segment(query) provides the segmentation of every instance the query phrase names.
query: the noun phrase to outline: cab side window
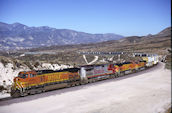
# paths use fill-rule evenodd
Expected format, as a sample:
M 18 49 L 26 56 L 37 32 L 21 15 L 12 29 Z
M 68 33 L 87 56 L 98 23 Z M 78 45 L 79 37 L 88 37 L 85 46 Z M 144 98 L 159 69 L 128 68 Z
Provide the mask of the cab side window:
M 28 76 L 28 74 L 23 74 L 22 78 L 27 78 Z
M 37 75 L 33 74 L 30 74 L 30 77 L 35 77 Z

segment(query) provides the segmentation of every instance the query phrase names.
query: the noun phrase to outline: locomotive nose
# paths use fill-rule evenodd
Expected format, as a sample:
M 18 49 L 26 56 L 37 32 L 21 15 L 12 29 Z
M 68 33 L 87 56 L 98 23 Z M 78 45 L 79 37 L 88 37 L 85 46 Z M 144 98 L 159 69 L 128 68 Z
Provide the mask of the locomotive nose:
M 21 79 L 19 77 L 15 77 L 14 80 L 14 82 L 19 81 Z

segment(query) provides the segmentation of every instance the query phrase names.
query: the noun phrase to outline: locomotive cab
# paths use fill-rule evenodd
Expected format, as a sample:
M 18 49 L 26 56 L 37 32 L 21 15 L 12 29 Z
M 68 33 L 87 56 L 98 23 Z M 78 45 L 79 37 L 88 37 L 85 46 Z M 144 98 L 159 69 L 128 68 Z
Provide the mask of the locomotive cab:
M 18 77 L 24 79 L 34 77 L 38 74 L 34 71 L 30 71 L 28 72 L 19 72 Z
M 27 71 L 21 71 L 23 72 L 19 72 L 18 76 L 14 78 L 14 81 L 11 88 L 11 92 L 10 93 L 12 97 L 18 97 L 22 95 L 24 95 L 24 91 L 27 85 L 28 81 L 28 79 L 29 79 L 36 76 L 38 74 L 34 71 L 30 71 L 26 72 Z
M 29 74 L 28 74 L 24 72 L 20 72 L 18 75 L 19 78 L 24 78 L 22 79 L 28 78 Z

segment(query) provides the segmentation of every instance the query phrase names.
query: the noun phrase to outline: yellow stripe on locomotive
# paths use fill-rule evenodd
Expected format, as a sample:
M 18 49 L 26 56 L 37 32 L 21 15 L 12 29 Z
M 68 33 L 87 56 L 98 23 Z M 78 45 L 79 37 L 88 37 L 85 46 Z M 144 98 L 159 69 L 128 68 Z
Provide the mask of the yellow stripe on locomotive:
M 79 79 L 79 77 L 78 73 L 73 73 L 65 71 L 66 72 L 59 72 L 49 73 L 37 75 L 33 76 L 35 77 L 30 76 L 34 73 L 32 72 L 20 72 L 21 75 L 21 73 L 26 75 L 27 73 L 27 77 L 26 78 L 16 77 L 14 80 L 13 88 L 16 89 L 24 88 L 28 88 L 34 86 L 42 85 L 51 83 L 58 82 L 68 81 L 70 78 L 70 76 L 75 77 L 77 79 Z

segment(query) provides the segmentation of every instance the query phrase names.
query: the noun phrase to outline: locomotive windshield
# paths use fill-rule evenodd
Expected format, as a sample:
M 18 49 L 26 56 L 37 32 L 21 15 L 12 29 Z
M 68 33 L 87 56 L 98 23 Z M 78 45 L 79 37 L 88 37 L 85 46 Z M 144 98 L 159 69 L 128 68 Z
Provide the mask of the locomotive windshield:
M 18 77 L 23 78 L 27 78 L 28 76 L 28 74 L 20 73 L 19 72 Z

